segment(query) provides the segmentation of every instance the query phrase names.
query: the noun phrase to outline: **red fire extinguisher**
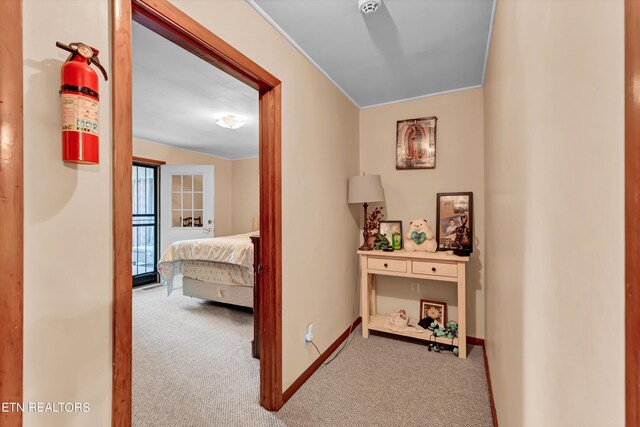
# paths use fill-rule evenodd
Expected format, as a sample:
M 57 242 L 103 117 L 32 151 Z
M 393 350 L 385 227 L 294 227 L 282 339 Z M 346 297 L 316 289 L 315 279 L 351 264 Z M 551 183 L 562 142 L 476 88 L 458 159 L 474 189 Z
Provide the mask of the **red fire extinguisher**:
M 98 115 L 99 93 L 99 87 L 97 74 L 89 65 L 94 64 L 100 69 L 106 81 L 108 77 L 98 58 L 98 50 L 82 43 L 77 42 L 66 45 L 56 41 L 56 46 L 71 53 L 62 67 L 60 93 L 62 112 L 62 153 L 63 161 L 76 163 L 99 164 L 99 119 Z

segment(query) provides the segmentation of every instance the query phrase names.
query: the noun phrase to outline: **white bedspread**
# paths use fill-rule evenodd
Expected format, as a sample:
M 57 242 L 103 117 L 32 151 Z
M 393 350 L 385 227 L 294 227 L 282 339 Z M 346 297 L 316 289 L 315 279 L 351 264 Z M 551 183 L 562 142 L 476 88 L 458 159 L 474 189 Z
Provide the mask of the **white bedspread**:
M 250 268 L 253 268 L 253 245 L 250 239 L 251 235 L 258 234 L 254 232 L 230 236 L 213 238 L 186 240 L 178 241 L 169 246 L 162 256 L 160 263 L 167 262 L 172 262 L 182 260 L 192 260 L 220 262 L 238 265 Z
M 252 232 L 237 235 L 213 238 L 184 240 L 173 243 L 165 251 L 158 265 L 162 284 L 167 285 L 169 295 L 174 290 L 174 277 L 181 275 L 181 265 L 183 261 L 207 261 L 238 265 L 253 270 L 253 245 L 249 237 L 259 232 Z

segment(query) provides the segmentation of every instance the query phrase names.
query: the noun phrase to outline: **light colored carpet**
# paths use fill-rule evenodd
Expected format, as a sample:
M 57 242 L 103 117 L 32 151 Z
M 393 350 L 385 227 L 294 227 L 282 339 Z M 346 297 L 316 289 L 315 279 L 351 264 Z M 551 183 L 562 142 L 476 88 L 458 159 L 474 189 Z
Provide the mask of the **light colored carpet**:
M 149 289 L 135 289 L 133 295 L 133 427 L 285 426 L 277 418 L 259 405 L 259 360 L 251 358 L 251 343 L 253 327 L 253 317 L 251 313 L 223 307 L 184 296 L 179 289 L 171 297 L 166 297 L 166 288 L 157 287 Z
M 385 427 L 389 426 L 488 427 L 493 426 L 482 351 L 482 347 L 473 348 L 466 360 L 459 359 L 450 352 L 442 353 L 429 352 L 426 346 L 380 336 L 370 336 L 367 340 L 363 339 L 359 327 L 349 344 L 336 360 L 318 370 L 287 403 L 277 414 L 288 426 L 303 427 L 328 426 L 356 426 Z
M 134 290 L 133 363 L 133 427 L 284 426 L 291 427 L 430 426 L 483 427 L 493 426 L 481 348 L 472 348 L 468 359 L 460 360 L 448 353 L 439 354 L 428 352 L 426 347 L 378 336 L 362 339 L 358 327 L 350 343 L 334 362 L 319 369 L 300 389 L 278 413 L 270 413 L 259 407 L 259 363 L 249 355 L 253 320 L 251 314 L 203 302 L 177 294 L 167 298 L 164 288 Z

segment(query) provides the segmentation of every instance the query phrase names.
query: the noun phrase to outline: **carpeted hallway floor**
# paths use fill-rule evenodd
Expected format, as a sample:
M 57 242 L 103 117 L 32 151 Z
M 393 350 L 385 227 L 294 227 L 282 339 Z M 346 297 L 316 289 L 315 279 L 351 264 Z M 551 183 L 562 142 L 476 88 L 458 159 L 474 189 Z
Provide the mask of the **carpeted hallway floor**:
M 283 426 L 292 427 L 429 426 L 492 427 L 492 419 L 481 348 L 472 348 L 468 360 L 460 360 L 448 353 L 440 354 L 428 352 L 424 346 L 376 336 L 363 340 L 357 329 L 349 345 L 334 362 L 319 369 L 278 413 L 267 412 L 258 405 L 259 362 L 250 356 L 253 318 L 251 314 L 184 297 L 178 291 L 168 299 L 164 287 L 133 290 L 133 427 Z

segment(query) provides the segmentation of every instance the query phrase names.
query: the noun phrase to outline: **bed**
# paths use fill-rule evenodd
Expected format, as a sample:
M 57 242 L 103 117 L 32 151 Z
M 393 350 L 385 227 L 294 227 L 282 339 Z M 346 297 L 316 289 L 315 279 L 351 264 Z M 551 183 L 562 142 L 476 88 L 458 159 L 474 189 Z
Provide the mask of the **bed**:
M 168 296 L 177 288 L 182 287 L 183 295 L 245 307 L 254 308 L 254 337 L 252 352 L 254 357 L 259 357 L 259 317 L 257 308 L 258 294 L 257 280 L 254 271 L 257 265 L 257 257 L 253 255 L 259 253 L 259 231 L 223 237 L 177 241 L 170 245 L 164 253 L 158 265 L 161 281 L 167 288 Z
M 253 275 L 254 253 L 254 246 L 250 238 L 258 232 L 222 237 L 176 241 L 166 249 L 158 265 L 162 284 L 167 286 L 169 296 L 176 289 L 182 287 L 185 295 L 247 307 L 253 307 L 253 291 L 254 279 Z

